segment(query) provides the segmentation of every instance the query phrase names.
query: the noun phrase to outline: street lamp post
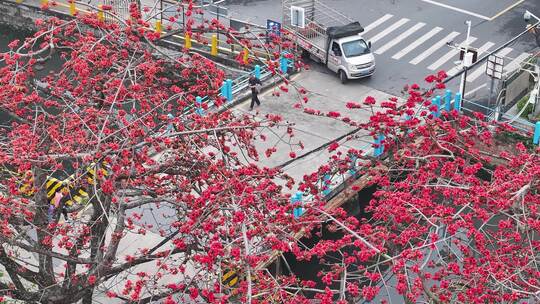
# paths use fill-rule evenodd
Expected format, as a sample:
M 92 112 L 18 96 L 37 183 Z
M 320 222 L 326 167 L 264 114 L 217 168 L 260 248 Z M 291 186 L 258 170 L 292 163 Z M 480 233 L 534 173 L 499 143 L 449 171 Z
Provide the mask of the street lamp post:
M 460 92 L 463 99 L 465 96 L 465 90 L 468 68 L 472 63 L 473 54 L 469 54 L 468 49 L 469 51 L 469 42 L 471 27 L 471 21 L 466 21 L 467 29 L 467 34 L 466 39 L 464 45 L 464 53 L 462 63 L 462 69 L 464 69 L 464 73 L 463 71 L 460 84 Z

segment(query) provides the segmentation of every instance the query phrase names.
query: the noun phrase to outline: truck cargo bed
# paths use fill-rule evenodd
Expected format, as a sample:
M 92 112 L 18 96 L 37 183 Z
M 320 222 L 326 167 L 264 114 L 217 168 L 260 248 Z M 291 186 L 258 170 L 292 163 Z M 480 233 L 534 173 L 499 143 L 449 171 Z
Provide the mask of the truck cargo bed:
M 286 26 L 290 26 L 291 22 L 290 10 L 292 6 L 300 7 L 304 9 L 305 15 L 306 25 L 313 22 L 317 24 L 322 28 L 326 28 L 332 26 L 339 26 L 348 24 L 355 21 L 349 17 L 330 7 L 318 0 L 282 0 L 283 20 L 283 24 Z
M 299 45 L 317 57 L 323 62 L 326 58 L 327 36 L 326 28 L 333 26 L 341 26 L 352 23 L 353 20 L 328 6 L 317 0 L 282 0 L 283 20 L 283 27 L 296 35 Z M 302 28 L 291 25 L 291 6 L 300 7 L 304 9 L 305 26 Z
M 322 36 L 318 35 L 320 36 L 314 36 L 307 39 L 318 48 L 322 49 L 323 50 L 326 48 L 327 38 L 326 36 Z

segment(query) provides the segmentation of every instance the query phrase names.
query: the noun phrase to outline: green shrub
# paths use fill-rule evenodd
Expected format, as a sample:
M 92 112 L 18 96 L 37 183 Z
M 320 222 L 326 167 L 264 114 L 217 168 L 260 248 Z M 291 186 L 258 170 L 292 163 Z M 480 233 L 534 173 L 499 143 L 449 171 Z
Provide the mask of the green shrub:
M 531 137 L 520 134 L 516 132 L 503 131 L 503 132 L 496 134 L 495 138 L 505 143 L 515 143 L 520 142 L 526 147 L 532 151 L 537 147 L 533 143 L 533 141 Z
M 518 101 L 517 104 L 518 112 L 521 112 L 521 111 L 526 104 L 527 106 L 527 107 L 523 113 L 521 115 L 521 117 L 527 119 L 529 114 L 532 113 L 533 109 L 533 104 L 528 104 L 529 96 L 529 94 L 527 94 Z

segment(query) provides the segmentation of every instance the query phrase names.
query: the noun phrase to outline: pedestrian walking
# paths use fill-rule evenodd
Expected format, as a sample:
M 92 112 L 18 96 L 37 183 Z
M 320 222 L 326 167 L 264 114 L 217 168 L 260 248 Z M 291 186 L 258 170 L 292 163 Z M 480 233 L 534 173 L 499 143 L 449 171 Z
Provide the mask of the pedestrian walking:
M 250 111 L 254 109 L 253 108 L 255 104 L 260 105 L 260 101 L 258 97 L 258 94 L 260 90 L 260 86 L 262 85 L 261 81 L 256 77 L 252 74 L 249 79 L 249 87 L 250 85 L 252 95 L 250 107 Z

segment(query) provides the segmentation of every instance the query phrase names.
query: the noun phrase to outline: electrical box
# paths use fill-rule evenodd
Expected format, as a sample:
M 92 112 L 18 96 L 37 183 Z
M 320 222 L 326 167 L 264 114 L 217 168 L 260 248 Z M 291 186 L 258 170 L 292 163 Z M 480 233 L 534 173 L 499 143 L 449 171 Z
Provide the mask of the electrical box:
M 472 62 L 468 65 L 475 63 L 478 59 L 478 50 L 474 48 L 469 48 L 467 52 L 468 53 L 472 54 Z M 463 49 L 460 50 L 460 55 L 459 59 L 462 60 L 464 60 L 465 54 L 465 50 Z
M 291 6 L 291 26 L 297 27 L 300 28 L 304 28 L 305 26 L 305 9 L 302 7 L 295 6 Z

